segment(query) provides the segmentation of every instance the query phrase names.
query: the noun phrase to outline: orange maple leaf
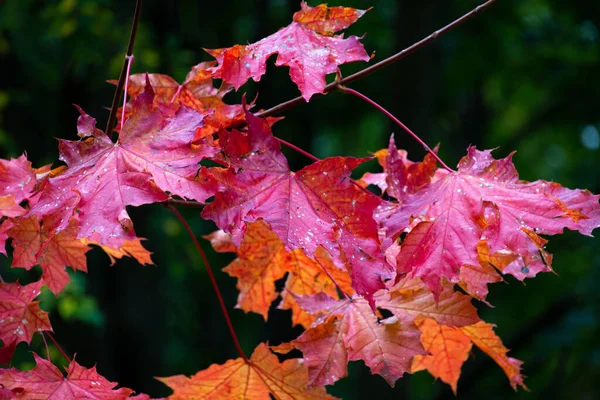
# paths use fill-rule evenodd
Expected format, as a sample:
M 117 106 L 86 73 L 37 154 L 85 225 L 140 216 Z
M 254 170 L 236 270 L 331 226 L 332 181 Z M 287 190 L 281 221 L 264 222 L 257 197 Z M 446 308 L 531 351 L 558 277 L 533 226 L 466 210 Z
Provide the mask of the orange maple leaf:
M 287 253 L 283 243 L 263 219 L 253 223 L 249 223 L 235 260 L 224 269 L 229 275 L 238 279 L 237 287 L 240 292 L 237 307 L 247 312 L 255 312 L 262 315 L 267 320 L 269 308 L 279 295 L 274 284 L 288 273 L 285 288 L 281 293 L 282 301 L 278 308 L 292 310 L 292 325 L 301 325 L 308 329 L 316 317 L 306 312 L 297 303 L 293 295 L 311 295 L 323 292 L 334 298 L 338 298 L 336 282 L 346 294 L 354 294 L 349 273 L 336 267 L 326 251 L 319 247 L 315 253 L 315 259 L 309 258 L 300 248 Z M 218 231 L 206 237 L 217 251 L 226 252 L 236 248 L 225 233 Z
M 64 267 L 69 266 L 76 270 L 87 272 L 86 253 L 90 248 L 77 237 L 78 229 L 77 220 L 71 219 L 67 228 L 56 234 L 46 231 L 40 224 L 36 215 L 22 220 L 8 231 L 9 236 L 13 238 L 13 246 L 14 250 L 12 267 L 19 267 L 29 269 L 35 265 L 40 265 L 43 271 L 42 278 L 47 283 L 48 287 L 54 294 L 58 294 L 70 280 Z
M 327 394 L 324 388 L 320 387 L 308 389 L 307 384 L 308 376 L 307 369 L 300 359 L 290 359 L 280 363 L 276 355 L 272 353 L 266 345 L 261 343 L 257 347 L 248 362 L 241 358 L 230 360 L 221 365 L 215 364 L 189 378 L 185 376 L 180 375 L 159 379 L 175 392 L 168 398 L 172 400 L 229 399 L 268 399 L 272 398 L 289 400 L 318 399 L 325 399 L 334 400 L 335 398 Z
M 451 386 L 456 395 L 457 383 L 461 373 L 462 364 L 466 361 L 473 343 L 495 361 L 504 370 L 514 390 L 520 385 L 527 390 L 520 371 L 521 361 L 507 356 L 508 349 L 502 343 L 500 339 L 493 331 L 494 325 L 481 321 L 475 324 L 462 327 L 454 327 L 441 324 L 430 318 L 420 318 L 414 321 L 422 332 L 421 339 L 423 346 L 432 355 L 421 355 L 414 357 L 411 369 L 412 373 L 427 369 L 435 377 L 440 379 Z

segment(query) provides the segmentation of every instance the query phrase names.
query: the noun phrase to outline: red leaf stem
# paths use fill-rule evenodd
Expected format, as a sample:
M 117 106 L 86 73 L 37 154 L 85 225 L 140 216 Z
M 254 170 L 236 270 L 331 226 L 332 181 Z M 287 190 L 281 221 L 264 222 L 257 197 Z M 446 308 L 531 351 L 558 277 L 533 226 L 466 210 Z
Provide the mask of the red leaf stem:
M 444 168 L 450 172 L 456 172 L 449 167 L 448 167 L 434 151 L 417 135 L 386 109 L 365 95 L 353 89 L 347 88 L 343 86 L 339 86 L 338 88 L 340 91 L 348 93 L 353 95 L 372 105 L 387 116 L 398 125 L 406 132 L 411 136 L 429 152 Z
M 186 230 L 193 242 L 204 263 L 212 285 L 216 293 L 222 312 L 224 316 L 230 333 L 233 339 L 236 348 L 240 356 L 245 362 L 249 363 L 249 361 L 242 349 L 234 329 L 222 296 L 211 268 L 206 255 L 188 224 L 181 214 L 172 206 L 168 205 L 167 208 L 175 214 Z

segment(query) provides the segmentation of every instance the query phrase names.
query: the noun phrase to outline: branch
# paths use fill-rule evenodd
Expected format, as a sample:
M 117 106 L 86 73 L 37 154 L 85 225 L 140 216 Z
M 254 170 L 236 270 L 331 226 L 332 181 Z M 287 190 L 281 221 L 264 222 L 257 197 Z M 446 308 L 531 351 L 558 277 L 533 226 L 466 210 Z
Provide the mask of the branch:
M 221 293 L 205 253 L 201 247 L 191 228 L 183 217 L 174 207 L 167 205 L 166 207 L 175 214 L 182 224 L 193 242 L 204 263 L 212 285 L 216 293 L 222 312 L 224 316 L 235 346 L 241 358 L 247 363 L 249 363 L 249 361 L 242 349 L 234 329 Z
M 142 5 L 142 0 L 136 0 L 136 5 L 127 51 L 121 71 L 113 99 L 105 131 L 108 136 L 111 136 L 115 125 L 119 100 L 122 94 L 126 78 L 128 76 L 127 72 L 128 68 L 129 60 L 133 53 L 133 49 L 135 41 Z
M 366 76 L 407 56 L 425 46 L 442 35 L 446 33 L 482 11 L 494 3 L 497 0 L 489 0 L 442 28 L 434 32 L 422 40 L 387 58 L 356 73 L 331 83 L 325 87 L 323 95 L 328 93 L 336 89 L 341 85 L 345 85 Z M 261 112 L 255 114 L 260 117 L 265 117 L 280 113 L 283 111 L 305 102 L 304 98 L 300 96 Z
M 348 93 L 368 103 L 376 108 L 385 115 L 398 125 L 414 139 L 426 149 L 443 167 L 450 172 L 456 172 L 449 167 L 448 167 L 440 157 L 417 135 L 413 132 L 397 118 L 386 109 L 368 97 L 361 93 L 353 89 L 347 88 L 343 86 L 338 86 L 338 89 L 343 92 Z

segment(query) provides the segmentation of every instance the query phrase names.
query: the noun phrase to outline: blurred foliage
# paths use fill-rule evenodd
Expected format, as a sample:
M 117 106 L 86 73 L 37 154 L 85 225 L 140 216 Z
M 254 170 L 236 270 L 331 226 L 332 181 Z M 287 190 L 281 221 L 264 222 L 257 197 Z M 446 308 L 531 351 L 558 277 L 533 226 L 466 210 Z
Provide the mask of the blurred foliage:
M 600 192 L 599 34 L 600 2 L 579 0 L 505 0 L 415 54 L 352 85 L 382 104 L 431 144 L 441 143 L 441 156 L 450 164 L 456 164 L 470 143 L 482 148 L 499 147 L 498 157 L 517 149 L 515 162 L 524 180 L 545 179 Z M 181 227 L 166 210 L 156 205 L 131 210 L 138 234 L 154 253 L 155 267 L 142 267 L 127 259 L 113 267 L 98 248 L 89 253 L 89 274 L 74 274 L 73 283 L 57 302 L 49 292 L 42 296 L 43 307 L 50 311 L 57 338 L 67 352 L 88 368 L 97 362 L 99 372 L 111 380 L 156 396 L 168 394 L 168 389 L 151 377 L 193 372 L 236 356 L 203 265 Z M 97 0 L 4 0 L 0 5 L 0 157 L 6 158 L 26 152 L 35 165 L 58 164 L 55 137 L 75 139 L 76 103 L 104 124 L 114 88 L 104 82 L 119 76 L 135 1 Z M 522 284 L 513 280 L 492 287 L 489 301 L 495 308 L 480 304 L 482 317 L 494 324 L 513 356 L 525 361 L 524 369 L 531 392 L 512 392 L 501 370 L 479 351 L 464 366 L 458 397 L 478 399 L 599 398 L 600 369 L 600 257 L 598 240 L 567 233 L 549 243 L 558 275 L 547 274 Z M 149 71 L 169 74 L 181 81 L 192 65 L 211 58 L 201 50 L 255 41 L 288 24 L 300 1 L 284 0 L 145 1 L 136 45 L 133 73 Z M 284 113 L 287 118 L 275 126 L 275 133 L 319 156 L 366 155 L 386 146 L 390 133 L 396 132 L 397 143 L 418 159 L 424 152 L 375 110 L 347 95 L 334 93 Z M 372 9 L 348 33 L 362 35 L 368 51 L 375 51 L 377 61 L 417 41 L 476 6 L 477 1 L 348 1 L 344 5 Z M 345 399 L 398 398 L 440 399 L 453 397 L 449 388 L 422 372 L 400 380 L 393 390 L 379 376 L 371 376 L 362 363 L 350 363 L 350 378 L 335 385 L 330 392 Z M 235 309 L 235 281 L 219 272 L 218 277 L 244 348 L 249 352 L 261 340 L 275 344 L 295 337 L 300 329 L 290 327 L 289 313 L 274 308 L 266 325 L 258 315 L 246 315 Z M 228 97 L 233 103 L 244 92 L 258 96 L 258 107 L 266 108 L 298 95 L 285 70 L 271 67 L 261 83 L 250 83 Z M 27 282 L 39 278 L 40 271 L 9 271 L 7 258 L 0 259 L 5 280 Z M 215 226 L 200 219 L 197 211 L 184 210 L 197 236 L 211 232 Z M 217 255 L 204 244 L 214 269 L 226 266 L 232 257 Z M 15 365 L 32 365 L 26 346 L 20 344 Z M 308 161 L 286 150 L 293 168 L 300 168 Z M 45 354 L 45 345 L 38 336 L 33 343 L 33 350 Z M 363 68 L 364 64 L 343 66 L 344 75 Z M 61 363 L 61 357 L 50 342 L 51 359 Z

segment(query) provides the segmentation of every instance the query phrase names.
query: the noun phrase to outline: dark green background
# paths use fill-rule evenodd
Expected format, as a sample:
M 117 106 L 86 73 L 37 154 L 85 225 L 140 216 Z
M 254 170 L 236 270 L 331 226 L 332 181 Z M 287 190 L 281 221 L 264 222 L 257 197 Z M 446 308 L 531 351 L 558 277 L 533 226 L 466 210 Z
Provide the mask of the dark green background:
M 600 105 L 600 1 L 547 0 L 504 0 L 416 54 L 351 85 L 384 105 L 430 144 L 441 143 L 441 157 L 454 166 L 471 143 L 483 148 L 497 148 L 497 157 L 517 150 L 514 160 L 524 180 L 544 179 L 598 192 Z M 75 282 L 57 302 L 50 293 L 43 294 L 43 306 L 50 311 L 58 342 L 85 367 L 95 364 L 108 379 L 156 396 L 170 392 L 152 377 L 191 373 L 237 356 L 204 268 L 181 226 L 167 210 L 155 205 L 130 210 L 139 236 L 149 238 L 145 245 L 154 252 L 155 267 L 142 267 L 127 259 L 110 268 L 107 257 L 97 248 L 89 253 L 89 274 L 76 274 Z M 26 151 L 35 166 L 57 162 L 56 137 L 76 139 L 76 103 L 98 119 L 100 128 L 105 125 L 114 87 L 104 81 L 118 78 L 135 1 L 83 0 L 44 1 L 6 0 L 0 3 L 0 157 L 15 157 Z M 493 285 L 489 300 L 496 308 L 481 306 L 481 316 L 498 326 L 497 330 L 514 357 L 525 361 L 523 370 L 531 392 L 513 392 L 500 368 L 478 350 L 465 365 L 459 385 L 459 398 L 557 398 L 594 399 L 600 397 L 600 256 L 597 252 L 598 240 L 568 233 L 549 242 L 557 275 L 543 274 L 524 285 L 507 276 L 507 284 Z M 288 24 L 300 2 L 284 0 L 260 1 L 237 0 L 203 1 L 145 1 L 132 72 L 164 72 L 181 81 L 191 66 L 210 57 L 201 50 L 253 42 Z M 336 155 L 364 156 L 386 146 L 390 134 L 395 131 L 398 145 L 418 160 L 424 151 L 374 109 L 347 94 L 333 93 L 285 112 L 286 119 L 275 126 L 274 133 L 321 157 Z M 477 5 L 477 1 L 348 1 L 344 5 L 372 9 L 348 33 L 363 35 L 366 48 L 379 60 L 417 41 Z M 372 376 L 362 362 L 350 363 L 350 377 L 329 390 L 345 399 L 452 398 L 450 388 L 423 372 L 401 379 L 392 390 L 380 376 Z M 231 258 L 217 256 L 205 245 L 243 346 L 248 354 L 262 340 L 275 344 L 296 337 L 301 330 L 290 328 L 289 312 L 273 310 L 266 325 L 259 316 L 233 309 L 236 300 L 235 281 L 219 271 Z M 250 83 L 227 99 L 238 102 L 241 93 L 259 94 L 258 107 L 267 108 L 298 94 L 285 68 L 275 69 L 271 64 L 260 84 Z M 9 271 L 7 258 L 0 259 L 4 279 L 36 280 L 40 272 Z M 184 211 L 198 236 L 215 228 L 199 218 L 198 211 Z M 31 366 L 31 357 L 22 343 L 15 366 Z M 307 160 L 284 149 L 294 168 L 302 167 Z M 40 338 L 34 339 L 32 349 L 45 355 Z M 358 64 L 341 67 L 346 75 L 364 66 Z M 61 363 L 61 356 L 53 350 L 53 360 Z

